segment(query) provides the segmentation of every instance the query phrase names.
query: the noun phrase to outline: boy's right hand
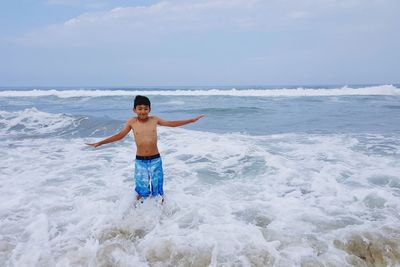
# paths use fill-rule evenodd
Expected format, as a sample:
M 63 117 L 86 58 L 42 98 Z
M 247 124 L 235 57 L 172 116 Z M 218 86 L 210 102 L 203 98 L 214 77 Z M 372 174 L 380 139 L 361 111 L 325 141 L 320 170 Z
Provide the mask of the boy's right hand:
M 101 145 L 100 144 L 99 142 L 96 143 L 91 143 L 93 144 L 86 143 L 84 144 L 91 146 L 95 148 Z

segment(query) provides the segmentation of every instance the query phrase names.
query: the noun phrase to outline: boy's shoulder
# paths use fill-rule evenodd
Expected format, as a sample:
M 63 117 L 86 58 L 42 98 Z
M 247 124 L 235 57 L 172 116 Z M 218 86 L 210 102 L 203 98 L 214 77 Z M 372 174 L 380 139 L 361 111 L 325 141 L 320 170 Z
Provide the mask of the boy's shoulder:
M 149 116 L 150 120 L 154 122 L 154 123 L 158 123 L 159 117 L 155 116 Z
M 131 124 L 136 122 L 137 121 L 137 117 L 130 117 L 132 118 L 128 118 L 127 123 Z

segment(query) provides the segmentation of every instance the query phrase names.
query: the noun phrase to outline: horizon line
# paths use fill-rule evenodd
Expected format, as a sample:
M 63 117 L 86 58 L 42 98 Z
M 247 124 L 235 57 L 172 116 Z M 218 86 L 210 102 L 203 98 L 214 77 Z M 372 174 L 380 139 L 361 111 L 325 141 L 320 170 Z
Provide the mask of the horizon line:
M 313 84 L 309 83 L 299 84 L 247 84 L 241 85 L 237 84 L 217 85 L 9 85 L 0 85 L 0 89 L 35 89 L 33 88 L 42 89 L 40 88 L 47 89 L 51 88 L 54 89 L 91 89 L 89 88 L 98 89 L 137 89 L 176 88 L 225 88 L 229 87 L 233 89 L 237 87 L 240 88 L 247 87 L 245 88 L 254 87 L 282 88 L 289 87 L 313 87 L 330 86 L 328 87 L 337 86 L 343 87 L 360 86 L 386 86 L 384 85 L 400 86 L 400 82 L 396 83 L 334 83 L 328 84 L 319 83 Z

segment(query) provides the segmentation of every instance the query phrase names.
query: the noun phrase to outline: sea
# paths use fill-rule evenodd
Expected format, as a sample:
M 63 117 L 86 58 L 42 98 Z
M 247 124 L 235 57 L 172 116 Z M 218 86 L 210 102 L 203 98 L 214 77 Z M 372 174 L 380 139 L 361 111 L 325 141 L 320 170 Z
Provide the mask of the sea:
M 400 266 L 400 85 L 273 86 L 167 87 L 128 87 L 124 88 L 92 87 L 73 88 L 51 87 L 0 88 L 0 266 L 308 266 Z M 161 204 L 159 198 L 149 198 L 137 203 L 134 188 L 134 165 L 136 150 L 132 132 L 120 141 L 93 149 L 85 144 L 99 141 L 118 132 L 129 118 L 136 115 L 132 112 L 134 96 L 141 94 L 149 97 L 152 104 L 151 114 L 166 120 L 183 120 L 206 114 L 199 122 L 175 128 L 158 126 L 158 144 L 163 162 L 165 203 Z

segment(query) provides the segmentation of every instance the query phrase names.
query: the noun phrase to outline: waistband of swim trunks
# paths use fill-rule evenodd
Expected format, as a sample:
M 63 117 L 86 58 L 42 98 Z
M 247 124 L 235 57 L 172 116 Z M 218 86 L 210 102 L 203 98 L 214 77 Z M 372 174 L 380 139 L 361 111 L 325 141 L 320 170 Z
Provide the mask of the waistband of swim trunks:
M 147 156 L 142 156 L 136 155 L 136 159 L 139 160 L 149 160 L 156 159 L 160 157 L 160 154 L 155 154 L 157 155 Z

